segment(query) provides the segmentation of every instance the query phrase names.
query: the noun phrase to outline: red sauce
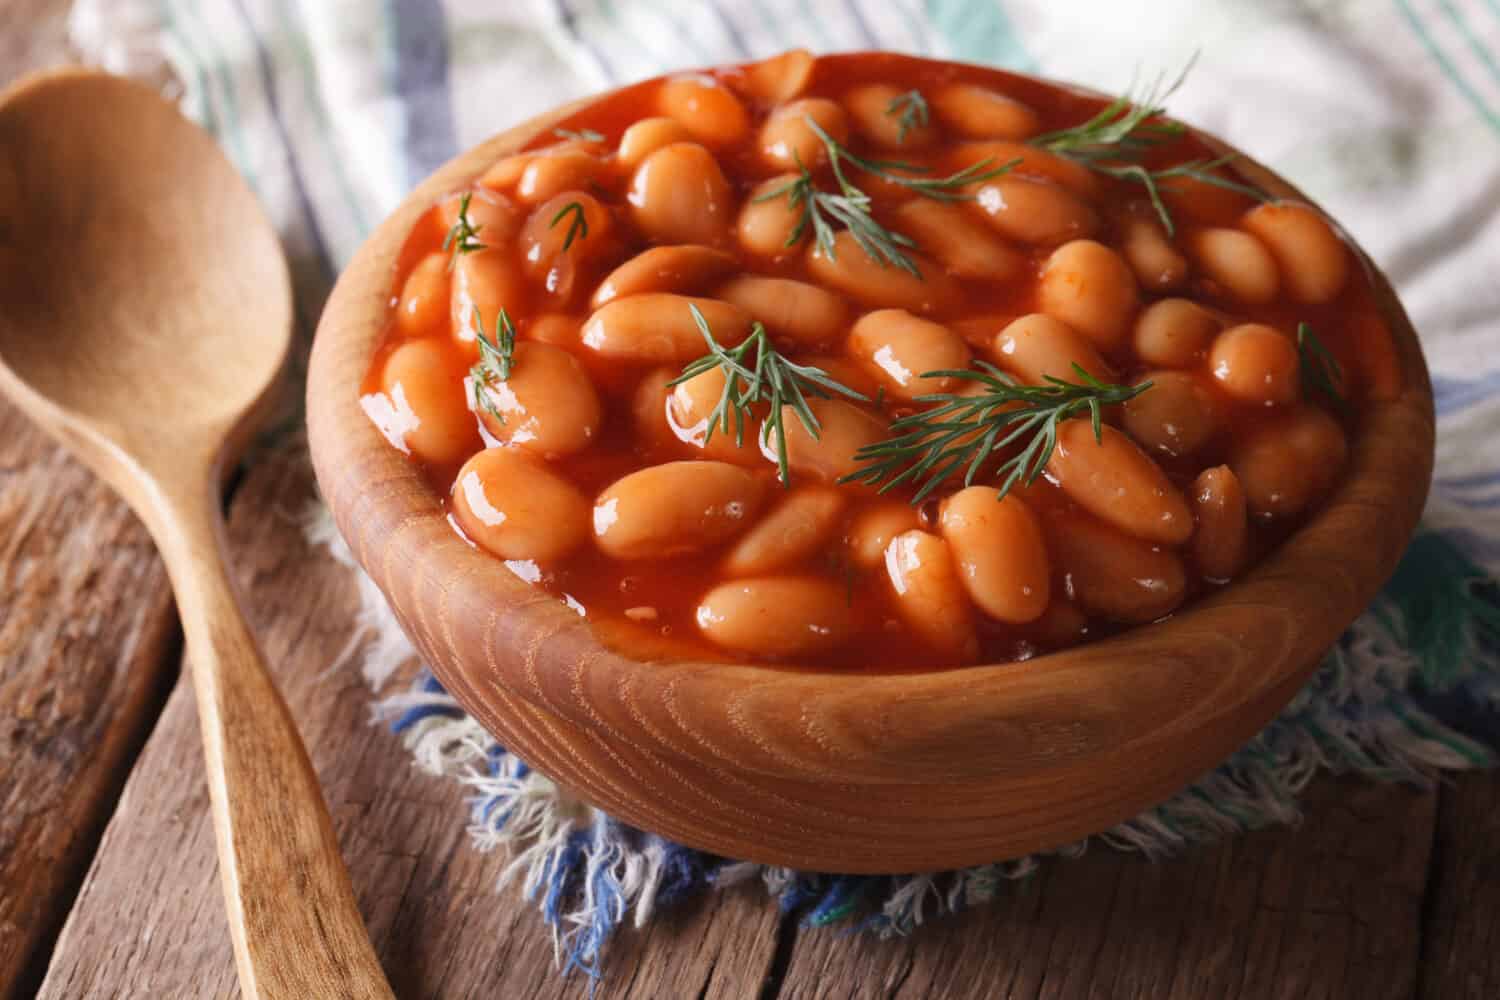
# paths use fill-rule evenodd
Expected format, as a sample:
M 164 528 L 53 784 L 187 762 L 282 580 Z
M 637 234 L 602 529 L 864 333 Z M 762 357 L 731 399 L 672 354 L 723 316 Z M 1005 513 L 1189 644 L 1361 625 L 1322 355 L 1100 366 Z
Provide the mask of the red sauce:
M 701 636 L 694 613 L 707 590 L 724 579 L 725 544 L 698 553 L 651 560 L 616 560 L 589 543 L 535 569 L 538 584 L 567 597 L 614 642 L 640 655 L 688 655 L 761 661 L 766 657 L 721 648 Z M 1335 296 L 1324 302 L 1294 301 L 1283 287 L 1270 302 L 1249 304 L 1231 294 L 1194 259 L 1185 280 L 1169 291 L 1140 290 L 1139 309 L 1167 296 L 1194 299 L 1224 324 L 1264 323 L 1289 335 L 1305 322 L 1343 369 L 1345 408 L 1318 399 L 1304 381 L 1301 396 L 1335 415 L 1346 433 L 1353 433 L 1362 401 L 1397 392 L 1400 374 L 1367 277 L 1350 257 L 1348 276 Z M 601 99 L 560 124 L 563 129 L 602 136 L 584 147 L 603 161 L 584 189 L 612 213 L 611 232 L 580 237 L 608 241 L 564 297 L 533 283 L 525 292 L 526 307 L 510 311 L 521 343 L 535 337 L 546 315 L 567 314 L 580 324 L 590 316 L 589 297 L 604 274 L 654 244 L 633 223 L 627 199 L 633 171 L 613 162 L 613 153 L 629 125 L 661 114 L 661 81 L 649 81 Z M 660 463 L 701 458 L 700 449 L 669 436 L 650 440 L 639 433 L 632 403 L 641 380 L 663 365 L 607 359 L 575 338 L 562 344 L 584 367 L 604 406 L 599 432 L 586 449 L 547 458 L 547 465 L 591 499 L 626 474 Z M 1078 125 L 1104 106 L 1099 99 L 997 71 L 880 54 L 820 58 L 799 96 L 841 100 L 860 84 L 886 84 L 932 96 L 952 82 L 985 86 L 1032 109 L 1042 132 Z M 902 622 L 885 569 L 854 568 L 839 529 L 811 557 L 779 572 L 826 579 L 842 588 L 858 628 L 846 643 L 792 661 L 811 665 L 880 670 L 920 669 L 952 664 Z M 1031 624 L 1007 625 L 974 612 L 982 662 L 1013 660 L 1120 630 L 1125 624 L 1080 604 L 1065 567 L 1052 560 L 1053 614 Z M 990 337 L 1010 319 L 1039 310 L 1038 279 L 1056 245 L 1010 243 L 1028 262 L 1020 280 L 1001 282 L 956 278 L 959 296 L 926 317 L 965 332 L 976 357 L 996 361 L 984 352 Z M 1200 360 L 1192 368 L 1224 417 L 1221 429 L 1189 455 L 1151 454 L 1174 486 L 1186 493 L 1200 471 L 1234 461 L 1235 444 L 1287 409 L 1232 398 Z M 711 75 L 738 97 L 751 122 L 742 139 L 713 151 L 739 208 L 756 185 L 785 171 L 763 159 L 757 135 L 773 105 L 745 92 L 745 73 L 733 67 Z M 1200 232 L 1213 227 L 1239 227 L 1254 198 L 1197 183 L 1164 188 L 1178 249 L 1192 247 Z M 393 308 L 414 268 L 442 250 L 453 208 L 451 198 L 425 215 L 403 247 L 393 279 Z M 446 308 L 443 322 L 415 334 L 431 341 L 445 390 L 463 399 L 475 346 L 457 340 Z M 940 140 L 929 149 L 907 152 L 874 147 L 855 125 L 847 146 L 862 157 L 903 160 L 940 176 L 949 172 L 956 138 L 934 113 Z M 1099 193 L 1091 201 L 1102 221 L 1090 237 L 1115 248 L 1121 239 L 1114 212 L 1125 202 L 1142 202 L 1143 188 L 1130 180 L 1093 173 Z M 742 251 L 731 227 L 722 248 L 737 255 L 742 272 L 817 283 L 802 245 L 772 260 Z M 1297 528 L 1314 505 L 1286 517 L 1252 516 L 1248 523 L 1250 565 Z M 1080 510 L 1071 495 L 1045 479 L 1018 493 L 1049 525 Z M 1152 147 L 1142 162 L 1152 169 L 1215 158 L 1216 152 L 1187 134 Z M 448 496 L 460 465 L 485 445 L 476 429 L 468 446 L 447 460 L 427 460 L 422 467 L 435 490 Z M 1133 385 L 1149 371 L 1126 340 L 1105 354 L 1114 382 Z M 393 321 L 365 383 L 372 396 L 382 391 L 387 356 L 414 336 Z M 902 228 L 891 212 L 902 200 L 856 171 L 851 177 L 874 197 L 874 218 L 891 230 Z M 1182 556 L 1187 571 L 1183 603 L 1222 583 L 1200 577 L 1187 546 L 1156 546 Z M 886 395 L 878 409 L 892 419 L 922 408 Z M 850 495 L 844 523 L 874 497 L 869 490 L 842 487 Z M 829 351 L 807 351 L 778 340 L 777 348 L 794 361 Z M 936 533 L 934 500 L 920 508 L 924 525 Z M 559 135 L 544 132 L 528 149 L 555 146 Z M 851 322 L 870 307 L 848 298 Z M 772 479 L 776 467 L 768 461 L 754 474 Z M 821 185 L 831 185 L 826 167 L 816 173 Z M 514 188 L 503 188 L 499 195 L 516 203 Z M 522 217 L 534 210 L 516 202 Z M 712 295 L 707 287 L 686 294 Z

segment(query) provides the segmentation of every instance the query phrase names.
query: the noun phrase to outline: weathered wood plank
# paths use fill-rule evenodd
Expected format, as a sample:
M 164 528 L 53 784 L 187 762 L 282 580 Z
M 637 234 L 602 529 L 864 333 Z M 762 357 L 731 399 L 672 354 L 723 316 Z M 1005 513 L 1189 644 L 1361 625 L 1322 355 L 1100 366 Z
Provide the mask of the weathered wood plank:
M 463 827 L 463 792 L 453 784 L 413 773 L 408 757 L 388 730 L 367 724 L 368 693 L 352 667 L 328 675 L 325 669 L 347 643 L 355 600 L 348 576 L 322 553 L 307 550 L 294 521 L 312 493 L 305 464 L 278 458 L 255 468 L 233 502 L 230 537 L 255 628 L 306 740 L 327 794 L 361 905 L 394 988 L 401 997 L 503 996 L 510 998 L 578 997 L 583 989 L 576 973 L 566 981 L 554 971 L 551 941 L 534 910 L 512 890 L 500 896 L 492 888 L 506 859 L 470 850 Z M 219 893 L 190 692 L 185 678 L 172 697 L 133 774 L 59 944 L 41 995 L 62 998 L 115 995 L 218 996 L 234 993 L 234 970 Z M 602 997 L 753 996 L 773 957 L 778 915 L 755 890 L 710 899 L 617 942 Z
M 1434 1000 L 1486 1000 L 1500 995 L 1500 774 L 1473 774 L 1458 778 L 1441 792 L 1428 895 L 1428 918 L 1423 945 L 1422 996 Z
M 133 758 L 157 712 L 175 664 L 170 661 L 174 622 L 163 572 L 143 528 L 114 497 L 6 404 L 0 404 L 0 748 L 0 996 L 23 995 L 34 989 L 53 937 L 62 921 Z M 68 60 L 64 26 L 70 0 L 10 0 L 5 7 L 6 30 L 0 32 L 0 87 L 31 70 Z
M 1250 835 L 1160 865 L 1099 850 L 1077 861 L 1050 864 L 992 907 L 938 923 L 902 940 L 880 941 L 818 930 L 799 933 L 779 997 L 785 1000 L 830 996 L 889 998 L 1127 998 L 1410 997 L 1416 984 L 1424 882 L 1435 795 L 1343 780 L 1321 784 L 1310 798 L 1308 820 L 1300 830 Z
M 0 405 L 0 749 L 0 996 L 25 995 L 35 987 L 53 936 L 62 922 L 133 759 L 155 719 L 173 672 L 176 625 L 165 574 L 143 527 L 109 491 L 33 429 L 10 406 Z
M 1240 838 L 1163 865 L 1098 851 L 1079 861 L 1050 866 L 997 905 L 887 943 L 825 930 L 799 933 L 784 974 L 767 993 L 784 997 L 1175 997 L 1410 996 L 1417 986 L 1423 897 L 1436 796 L 1345 780 L 1316 787 L 1302 829 Z M 395 987 L 402 996 L 577 996 L 582 984 L 555 975 L 548 938 L 531 907 L 491 889 L 504 859 L 470 851 L 461 828 L 461 791 L 413 773 L 391 735 L 365 723 L 367 696 L 352 669 L 321 677 L 318 672 L 344 645 L 353 598 L 347 579 L 320 554 L 306 551 L 292 522 L 309 492 L 304 468 L 280 460 L 254 471 L 235 503 L 231 534 L 255 620 L 325 783 L 365 914 Z M 138 990 L 157 995 L 218 995 L 233 991 L 232 963 L 214 879 L 211 834 L 198 773 L 195 723 L 185 687 L 175 694 L 137 769 L 57 952 L 43 995 L 68 998 Z M 606 997 L 755 996 L 772 965 L 779 918 L 756 888 L 705 901 L 618 942 L 610 963 Z M 1473 969 L 1472 937 L 1455 952 L 1454 968 Z

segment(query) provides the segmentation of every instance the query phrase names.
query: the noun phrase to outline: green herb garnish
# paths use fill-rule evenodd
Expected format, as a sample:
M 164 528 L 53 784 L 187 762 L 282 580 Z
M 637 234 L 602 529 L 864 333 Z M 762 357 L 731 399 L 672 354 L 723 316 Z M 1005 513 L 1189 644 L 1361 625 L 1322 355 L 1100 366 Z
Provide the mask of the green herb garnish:
M 1301 381 L 1312 390 L 1323 396 L 1341 413 L 1347 411 L 1348 401 L 1344 391 L 1345 378 L 1342 366 L 1316 335 L 1310 324 L 1303 322 L 1297 326 L 1296 341 L 1299 357 L 1299 366 Z
M 1151 147 L 1182 135 L 1186 128 L 1178 122 L 1158 120 L 1166 112 L 1165 103 L 1181 86 L 1196 60 L 1196 54 L 1170 83 L 1162 75 L 1137 94 L 1134 86 L 1123 95 L 1114 99 L 1092 117 L 1079 125 L 1034 136 L 1028 144 L 1074 159 L 1090 163 L 1096 160 L 1134 160 Z
M 472 253 L 488 246 L 476 239 L 484 225 L 474 226 L 467 213 L 473 193 L 465 193 L 460 199 L 458 217 L 448 231 L 442 243 L 442 251 L 449 253 L 448 270 L 454 270 L 458 255 Z
M 588 226 L 583 205 L 577 201 L 572 201 L 563 206 L 553 217 L 549 224 L 549 228 L 555 228 L 562 219 L 571 215 L 562 250 L 567 252 L 574 243 L 575 239 L 586 238 L 588 234 Z
M 1238 157 L 1232 154 L 1212 159 L 1198 159 L 1159 169 L 1149 169 L 1138 161 L 1155 146 L 1182 136 L 1187 130 L 1182 124 L 1162 119 L 1167 99 L 1179 89 L 1196 60 L 1196 54 L 1170 83 L 1163 75 L 1138 94 L 1130 92 L 1113 100 L 1091 118 L 1080 125 L 1039 135 L 1028 141 L 1032 145 L 1082 163 L 1099 173 L 1142 185 L 1168 236 L 1175 235 L 1176 226 L 1161 196 L 1161 187 L 1175 179 L 1188 178 L 1264 201 L 1267 197 L 1255 187 L 1220 176 L 1216 171 Z
M 1150 381 L 1129 387 L 1101 382 L 1075 363 L 1076 383 L 1046 375 L 1046 386 L 1023 385 L 988 363 L 978 362 L 980 370 L 947 370 L 923 373 L 922 377 L 950 377 L 980 383 L 985 390 L 969 397 L 951 393 L 918 396 L 917 403 L 937 404 L 931 408 L 899 419 L 891 425 L 892 438 L 861 448 L 854 457 L 865 466 L 839 480 L 879 486 L 881 494 L 907 481 L 919 487 L 911 502 L 917 505 L 964 466 L 964 486 L 972 485 L 986 459 L 997 450 L 1019 443 L 1021 450 L 996 470 L 1001 498 L 1019 483 L 1028 485 L 1036 479 L 1055 450 L 1059 423 L 1087 412 L 1091 416 L 1096 439 L 1102 438 L 1102 407 L 1123 403 L 1149 389 Z
M 884 227 L 873 217 L 870 197 L 849 179 L 844 166 L 851 166 L 936 201 L 960 201 L 974 198 L 963 188 L 1003 174 L 1020 162 L 1020 158 L 992 168 L 992 157 L 943 177 L 927 177 L 925 167 L 894 161 L 869 160 L 853 153 L 810 117 L 803 118 L 824 145 L 837 190 L 832 192 L 819 189 L 810 170 L 799 163 L 800 177 L 758 197 L 757 202 L 784 196 L 800 217 L 785 245 L 794 246 L 811 227 L 819 250 L 832 260 L 836 255 L 835 237 L 838 225 L 848 230 L 858 246 L 882 266 L 895 265 L 920 279 L 920 271 L 906 251 L 917 246 L 909 237 Z
M 769 407 L 761 429 L 762 444 L 774 438 L 781 483 L 790 486 L 783 408 L 789 407 L 812 438 L 819 438 L 822 427 L 806 401 L 808 396 L 827 399 L 837 394 L 859 401 L 869 401 L 862 395 L 836 381 L 820 368 L 796 364 L 777 352 L 763 325 L 756 321 L 748 338 L 736 347 L 726 348 L 718 342 L 697 305 L 688 306 L 708 347 L 709 353 L 685 366 L 681 374 L 667 384 L 672 387 L 718 367 L 726 376 L 721 396 L 710 415 L 704 444 L 717 432 L 734 435 L 736 446 L 743 446 L 745 422 L 752 417 L 752 408 L 763 403 Z
M 887 106 L 885 115 L 898 118 L 898 144 L 903 144 L 908 133 L 912 128 L 925 127 L 930 123 L 930 109 L 924 97 L 919 90 L 913 89 L 892 99 Z
M 474 410 L 484 409 L 502 423 L 506 420 L 485 390 L 509 379 L 513 368 L 516 333 L 512 322 L 505 309 L 501 308 L 497 314 L 493 339 L 486 335 L 479 309 L 475 306 L 472 312 L 480 358 L 470 369 L 471 396 Z
M 1265 195 L 1253 187 L 1218 175 L 1213 171 L 1236 158 L 1232 154 L 1210 160 L 1195 160 L 1158 170 L 1150 170 L 1139 164 L 1115 164 L 1099 162 L 1091 164 L 1093 169 L 1104 174 L 1140 184 L 1145 188 L 1151 203 L 1168 236 L 1175 236 L 1175 224 L 1160 194 L 1160 184 L 1176 178 L 1190 178 L 1200 182 L 1248 196 L 1258 201 L 1266 201 Z

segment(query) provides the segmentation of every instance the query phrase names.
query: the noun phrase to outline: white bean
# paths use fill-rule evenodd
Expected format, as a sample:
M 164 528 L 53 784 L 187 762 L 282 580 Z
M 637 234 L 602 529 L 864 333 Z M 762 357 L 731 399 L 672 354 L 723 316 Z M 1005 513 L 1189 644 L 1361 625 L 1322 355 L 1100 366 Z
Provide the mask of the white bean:
M 1026 256 L 988 228 L 974 220 L 970 213 L 956 205 L 916 197 L 893 210 L 898 230 L 910 237 L 955 276 L 994 282 L 1008 282 L 1020 279 L 1028 272 L 1030 264 Z
M 1187 246 L 1195 262 L 1205 275 L 1232 298 L 1252 305 L 1268 303 L 1275 298 L 1279 287 L 1278 272 L 1275 260 L 1268 249 L 1256 236 L 1241 230 L 1229 228 L 1209 228 L 1196 231 L 1188 237 Z
M 978 657 L 979 645 L 972 614 L 948 546 L 940 537 L 915 529 L 899 535 L 891 541 L 885 552 L 885 562 L 897 609 L 907 626 L 942 656 L 958 664 L 971 662 Z
M 659 112 L 678 121 L 701 143 L 717 148 L 738 144 L 748 134 L 751 126 L 749 116 L 743 104 L 733 93 L 709 76 L 693 74 L 666 79 L 660 86 L 657 97 Z
M 621 138 L 617 154 L 618 162 L 629 168 L 635 168 L 649 155 L 659 149 L 678 142 L 692 141 L 693 136 L 682 124 L 669 117 L 653 117 L 637 121 L 627 128 Z
M 1090 422 L 1084 418 L 1063 421 L 1058 429 L 1056 446 L 1046 466 L 1047 473 L 1071 499 L 1097 517 L 1134 536 L 1153 542 L 1174 545 L 1185 543 L 1192 531 L 1192 515 L 1181 492 L 1168 480 L 1161 468 L 1124 433 L 1107 424 L 1101 426 L 1101 436 L 1096 439 Z
M 689 293 L 696 292 L 734 269 L 736 262 L 733 256 L 721 250 L 691 244 L 651 247 L 619 266 L 603 280 L 593 294 L 591 305 L 597 308 L 617 298 L 653 292 Z
M 491 448 L 474 455 L 460 470 L 453 484 L 452 503 L 455 520 L 472 541 L 502 559 L 550 561 L 566 556 L 588 538 L 589 508 L 587 499 L 571 483 L 549 470 L 543 463 L 519 449 Z
M 815 577 L 789 576 L 737 580 L 714 587 L 699 603 L 695 616 L 698 627 L 709 640 L 732 651 L 770 658 L 798 657 L 827 652 L 849 643 L 858 635 L 858 622 L 843 587 L 833 581 Z
M 850 333 L 848 350 L 880 378 L 890 394 L 903 399 L 912 399 L 925 394 L 945 392 L 952 389 L 956 380 L 950 376 L 925 377 L 928 372 L 968 369 L 972 354 L 963 339 L 944 326 L 895 308 L 869 313 L 856 322 Z
M 994 228 L 1008 238 L 1023 243 L 1048 246 L 1091 235 L 1099 229 L 1099 216 L 1089 204 L 1065 188 L 1044 180 L 1007 175 L 984 183 L 975 191 L 974 204 Z
M 939 134 L 937 127 L 931 122 L 924 123 L 910 119 L 903 125 L 902 115 L 891 111 L 893 106 L 900 108 L 899 102 L 907 92 L 888 84 L 870 84 L 853 88 L 843 96 L 843 102 L 860 133 L 875 144 L 890 150 L 912 151 L 925 149 L 933 145 Z
M 790 203 L 783 190 L 798 178 L 793 173 L 767 179 L 752 189 L 741 207 L 736 224 L 736 234 L 742 249 L 758 257 L 777 259 L 791 253 L 796 246 L 806 242 L 808 236 L 805 232 L 793 239 L 799 223 L 800 213 Z
M 792 279 L 742 274 L 718 286 L 713 292 L 714 297 L 737 306 L 761 322 L 778 342 L 786 342 L 800 350 L 828 345 L 842 337 L 847 327 L 849 311 L 842 298 L 818 286 Z
M 432 253 L 427 255 L 414 266 L 403 283 L 396 307 L 396 326 L 407 337 L 425 335 L 440 329 L 449 316 L 449 275 L 446 255 L 439 253 Z
M 730 187 L 712 153 L 698 143 L 677 143 L 662 148 L 647 156 L 634 173 L 627 197 L 637 226 L 651 241 L 661 243 L 691 243 L 717 247 L 727 242 L 735 208 Z
M 857 567 L 869 570 L 882 563 L 887 546 L 897 535 L 922 527 L 918 513 L 910 504 L 898 501 L 878 501 L 859 510 L 851 520 L 846 536 L 851 559 Z
M 582 344 L 605 357 L 632 362 L 662 363 L 691 361 L 705 352 L 705 341 L 689 307 L 696 306 L 719 343 L 725 346 L 736 346 L 749 335 L 752 318 L 742 310 L 726 302 L 664 293 L 649 293 L 616 299 L 594 312 L 584 325 L 581 337 Z
M 967 138 L 978 139 L 1023 140 L 1038 131 L 1039 120 L 1035 112 L 1025 104 L 989 88 L 967 84 L 950 84 L 938 89 L 932 98 L 932 107 L 940 121 L 948 128 Z
M 1128 336 L 1139 303 L 1134 275 L 1120 255 L 1110 248 L 1090 240 L 1075 240 L 1054 250 L 1043 270 L 1038 296 L 1041 311 L 1062 321 L 1091 340 L 1100 350 L 1108 352 L 1119 348 Z
M 809 399 L 808 406 L 820 425 L 816 436 L 810 433 L 790 406 L 783 407 L 781 422 L 785 430 L 787 463 L 793 476 L 806 476 L 816 481 L 832 483 L 859 467 L 853 455 L 860 449 L 887 437 L 888 423 L 870 411 L 852 403 L 837 399 Z M 762 451 L 770 461 L 777 461 L 779 443 L 773 434 L 763 436 Z
M 1194 562 L 1204 577 L 1217 580 L 1228 580 L 1241 571 L 1249 554 L 1249 540 L 1247 499 L 1238 479 L 1227 465 L 1203 470 L 1194 481 L 1191 493 L 1197 527 L 1192 544 Z
M 733 414 L 728 428 L 713 419 L 726 382 L 726 375 L 721 367 L 714 367 L 677 384 L 671 388 L 666 405 L 667 424 L 677 439 L 702 451 L 704 457 L 755 467 L 763 466 L 765 461 L 759 450 L 759 437 L 762 424 L 761 407 L 743 417 L 740 424 L 735 423 Z
M 480 390 L 490 405 L 478 408 L 479 417 L 490 435 L 498 441 L 524 448 L 548 459 L 587 448 L 599 432 L 603 410 L 592 382 L 577 359 L 561 348 L 535 341 L 515 344 L 509 377 L 505 380 L 492 379 Z
M 1201 450 L 1216 436 L 1223 424 L 1221 406 L 1203 377 L 1196 373 L 1173 371 L 1150 371 L 1139 380 L 1151 382 L 1150 388 L 1123 405 L 1122 422 L 1126 431 L 1141 445 L 1170 456 L 1179 457 L 1191 455 Z
M 1144 363 L 1158 367 L 1187 368 L 1195 366 L 1203 360 L 1222 324 L 1211 312 L 1189 299 L 1170 298 L 1154 302 L 1139 314 L 1133 328 L 1133 345 L 1135 353 Z
M 745 469 L 725 463 L 710 461 L 681 461 L 652 466 L 625 475 L 603 491 L 596 500 L 593 511 L 594 536 L 601 551 L 617 559 L 654 559 L 703 551 L 727 541 L 749 527 L 765 500 L 765 485 Z
M 1050 562 L 1039 518 L 1020 497 L 1008 495 L 1001 499 L 996 488 L 972 485 L 952 495 L 943 504 L 940 518 L 941 532 L 956 557 L 959 580 L 975 604 L 990 617 L 1013 625 L 1034 621 L 1046 611 L 1050 596 Z
M 774 110 L 761 128 L 759 143 L 762 159 L 773 168 L 787 170 L 804 166 L 810 170 L 821 166 L 828 158 L 826 145 L 810 124 L 809 119 L 837 142 L 843 144 L 848 141 L 849 127 L 847 115 L 837 103 L 824 98 L 806 98 L 791 102 Z
M 1310 205 L 1294 202 L 1273 202 L 1258 206 L 1244 215 L 1240 225 L 1260 239 L 1277 261 L 1282 278 L 1293 298 L 1302 303 L 1319 304 L 1333 301 L 1345 285 L 1350 264 L 1350 251 L 1323 215 Z
M 366 402 L 366 408 L 386 436 L 424 463 L 451 467 L 481 445 L 473 415 L 468 411 L 462 385 L 462 369 L 451 356 L 452 348 L 435 338 L 421 338 L 402 342 L 386 357 L 381 376 L 381 389 L 389 403 Z
M 1300 513 L 1333 487 L 1347 459 L 1348 446 L 1344 431 L 1335 420 L 1319 407 L 1299 405 L 1272 419 L 1252 426 L 1236 440 L 1231 448 L 1229 465 L 1242 485 L 1251 512 L 1262 517 L 1285 517 Z
M 1048 376 L 1069 381 L 1077 381 L 1076 365 L 1091 375 L 1102 378 L 1110 374 L 1109 367 L 1089 340 L 1081 336 L 1066 324 L 1045 314 L 1035 313 L 1020 317 L 1007 325 L 993 337 L 988 352 L 996 363 L 1029 384 L 1046 386 Z
M 1141 286 L 1153 292 L 1162 292 L 1180 287 L 1187 279 L 1189 268 L 1187 260 L 1177 249 L 1149 207 L 1133 205 L 1118 214 L 1116 219 L 1121 252 L 1133 270 Z
M 845 507 L 845 495 L 835 488 L 822 486 L 803 486 L 789 492 L 732 546 L 724 563 L 724 571 L 735 576 L 760 575 L 784 569 L 808 558 L 825 544 L 837 528 Z
M 1187 573 L 1182 561 L 1172 550 L 1156 547 L 1145 541 L 1127 535 L 1096 519 L 1077 512 L 1052 514 L 1045 520 L 1050 550 L 1062 574 L 1066 593 L 1088 611 L 1122 622 L 1135 624 L 1153 621 L 1174 611 L 1186 595 Z
M 960 297 L 957 285 L 939 265 L 919 254 L 909 254 L 920 276 L 873 259 L 861 248 L 847 230 L 842 230 L 835 236 L 831 255 L 815 244 L 807 256 L 807 268 L 815 279 L 871 307 L 897 308 L 920 313 L 932 313 L 944 310 Z
M 811 80 L 817 57 L 805 49 L 793 49 L 746 66 L 741 81 L 741 89 L 753 98 L 768 104 L 777 104 L 799 96 L 806 88 Z

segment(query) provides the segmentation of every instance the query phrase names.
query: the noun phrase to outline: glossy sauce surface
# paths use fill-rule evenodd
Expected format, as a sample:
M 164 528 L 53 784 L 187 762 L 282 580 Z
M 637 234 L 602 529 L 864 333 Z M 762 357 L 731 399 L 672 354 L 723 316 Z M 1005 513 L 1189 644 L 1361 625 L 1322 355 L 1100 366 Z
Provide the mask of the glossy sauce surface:
M 1087 120 L 1104 102 L 996 71 L 887 55 L 787 56 L 760 65 L 640 84 L 596 103 L 433 207 L 409 236 L 393 279 L 391 325 L 366 381 L 365 411 L 450 500 L 454 528 L 575 608 L 625 651 L 873 670 L 907 670 L 1019 659 L 1153 621 L 1239 574 L 1298 526 L 1338 482 L 1362 401 L 1395 393 L 1400 375 L 1364 273 L 1319 212 L 1190 181 L 1161 186 L 1176 232 L 1168 236 L 1139 185 L 1024 145 L 1026 139 Z M 925 374 L 989 362 L 1024 384 L 1052 375 L 1074 381 L 1073 363 L 1115 385 L 1154 384 L 1122 406 L 1107 407 L 1099 441 L 1085 419 L 1063 421 L 1045 475 L 998 500 L 997 453 L 967 490 L 956 476 L 917 506 L 908 486 L 886 492 L 839 482 L 855 448 L 885 439 L 889 421 L 935 406 L 921 395 L 970 391 L 962 380 Z M 1023 161 L 1004 175 L 963 189 L 961 201 L 930 199 L 847 166 L 883 226 L 911 237 L 920 278 L 876 261 L 843 235 L 831 260 L 808 235 L 787 246 L 793 207 L 777 192 L 803 163 L 821 189 L 833 189 L 825 148 L 804 124 L 809 118 L 859 156 L 905 162 L 939 177 L 980 161 Z M 721 372 L 669 387 L 707 348 L 687 305 L 695 304 L 727 347 L 761 324 L 780 355 L 823 371 L 867 400 L 812 399 L 819 435 L 786 417 L 789 483 L 779 482 L 775 443 L 757 440 L 765 407 L 749 412 L 742 445 L 704 423 L 725 382 Z M 481 355 L 473 326 L 491 335 L 502 307 L 518 334 L 506 379 L 490 381 L 483 407 L 468 374 Z M 1311 386 L 1294 333 L 1308 323 L 1341 377 L 1338 402 Z M 1188 135 L 1150 149 L 1144 165 L 1160 168 L 1215 155 Z M 922 93 L 931 114 L 899 138 L 892 94 Z M 475 250 L 445 248 L 465 194 Z

